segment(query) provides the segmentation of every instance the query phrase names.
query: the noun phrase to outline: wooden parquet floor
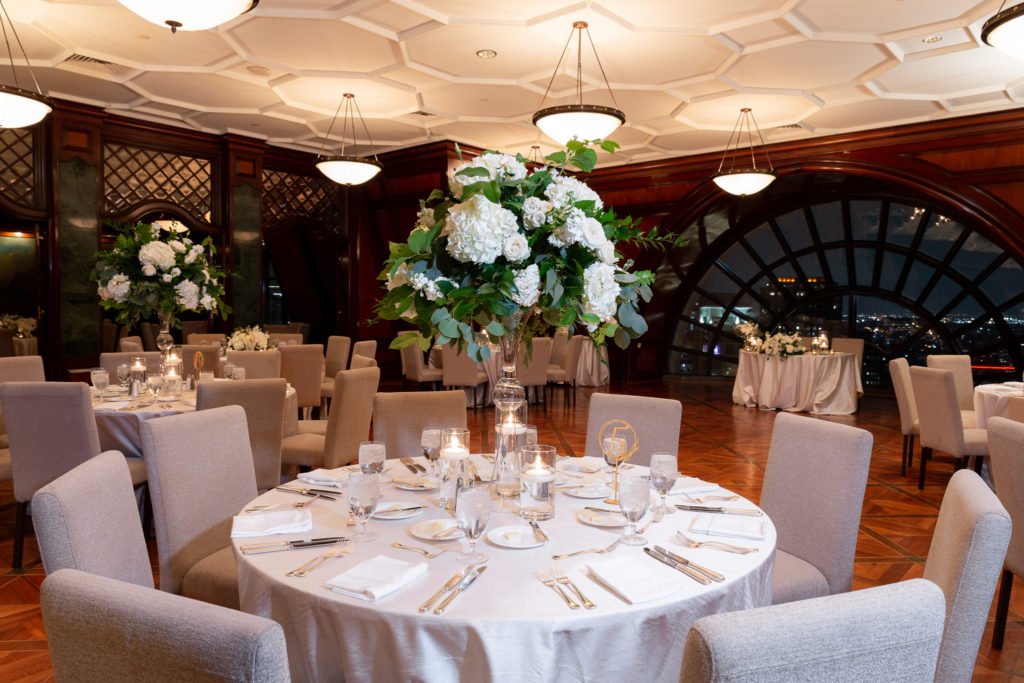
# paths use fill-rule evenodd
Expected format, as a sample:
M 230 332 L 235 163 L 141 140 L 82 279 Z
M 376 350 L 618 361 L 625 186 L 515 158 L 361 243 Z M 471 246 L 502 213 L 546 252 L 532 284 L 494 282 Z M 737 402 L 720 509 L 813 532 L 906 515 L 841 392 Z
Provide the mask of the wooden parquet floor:
M 952 460 L 938 455 L 929 468 L 925 490 L 916 489 L 916 466 L 903 478 L 899 473 L 901 441 L 894 399 L 870 396 L 863 398 L 858 415 L 821 418 L 865 428 L 874 434 L 874 447 L 855 560 L 854 589 L 858 589 L 921 576 L 943 492 L 952 471 Z M 731 404 L 731 381 L 671 379 L 657 384 L 612 386 L 614 392 L 678 398 L 684 403 L 679 448 L 680 472 L 716 482 L 757 501 L 775 413 Z M 13 532 L 14 504 L 10 481 L 0 483 L 0 681 L 46 681 L 52 679 L 45 632 L 39 612 L 38 591 L 44 575 L 34 538 L 27 539 L 24 570 L 10 570 Z M 989 645 L 994 607 L 977 658 L 973 680 L 987 682 L 1024 680 L 1024 586 L 1018 585 L 1014 592 L 1004 650 L 995 652 Z M 583 454 L 590 389 L 582 389 L 574 405 L 566 406 L 558 393 L 546 410 L 531 405 L 530 420 L 538 425 L 540 442 L 556 445 L 560 453 Z M 468 414 L 475 447 L 487 448 L 493 423 L 493 410 L 485 409 Z M 155 542 L 150 541 L 150 553 L 156 569 Z

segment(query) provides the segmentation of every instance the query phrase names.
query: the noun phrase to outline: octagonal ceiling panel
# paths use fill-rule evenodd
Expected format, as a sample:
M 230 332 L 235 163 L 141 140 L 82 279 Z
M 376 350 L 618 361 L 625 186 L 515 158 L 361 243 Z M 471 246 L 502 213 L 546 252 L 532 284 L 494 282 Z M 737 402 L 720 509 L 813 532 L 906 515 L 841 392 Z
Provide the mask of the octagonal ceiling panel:
M 403 139 L 414 138 L 426 135 L 427 127 L 423 125 L 415 125 L 389 119 L 381 119 L 369 118 L 364 121 L 375 145 L 391 145 L 400 144 Z M 312 123 L 310 127 L 315 134 L 321 136 L 325 135 L 331 123 L 331 119 L 322 119 Z M 357 122 L 356 129 L 356 140 L 363 143 L 367 143 L 366 132 Z M 341 129 L 341 121 L 335 124 L 331 135 L 340 139 Z
M 272 19 L 256 18 L 246 22 L 231 32 L 242 48 L 247 58 L 299 73 L 322 71 L 341 73 L 373 72 L 401 61 L 396 44 L 378 35 L 343 22 L 299 19 Z M 302 38 L 295 40 L 281 40 L 282 33 Z
M 432 23 L 431 19 L 423 14 L 405 8 L 395 4 L 387 3 L 382 3 L 359 11 L 351 17 L 368 22 L 397 35 L 415 28 Z
M 888 97 L 935 98 L 962 96 L 986 90 L 997 90 L 1020 77 L 1023 72 L 1021 63 L 996 50 L 979 48 L 973 50 L 957 52 L 935 56 L 924 60 L 912 60 L 899 65 L 874 79 L 869 85 Z
M 723 75 L 726 79 L 735 83 L 742 88 L 807 90 L 833 83 L 838 84 L 856 81 L 863 75 L 893 59 L 879 45 L 814 41 L 804 41 L 741 56 Z
M 700 130 L 688 131 L 657 136 L 651 141 L 650 146 L 658 148 L 672 155 L 697 153 L 713 149 L 724 149 L 728 141 L 731 130 L 729 131 L 716 131 Z M 709 173 L 713 172 L 714 168 Z
M 945 0 L 860 0 L 853 2 L 837 2 L 833 0 L 804 0 L 792 13 L 815 33 L 836 34 L 860 34 L 866 38 L 916 29 L 923 26 L 941 23 L 959 24 L 962 17 L 972 17 L 979 11 L 995 13 L 994 3 L 985 1 Z
M 59 68 L 42 68 L 34 67 L 35 74 L 44 93 L 52 97 L 73 99 L 101 107 L 110 106 L 120 106 L 142 101 L 142 97 L 131 89 L 119 83 L 99 78 L 95 78 Z M 28 89 L 35 89 L 30 85 L 32 81 L 26 69 L 18 69 L 20 85 Z
M 520 24 L 528 22 L 533 18 L 557 12 L 566 7 L 578 4 L 575 0 L 520 0 L 513 3 L 491 2 L 483 3 L 478 0 L 431 0 L 427 3 L 414 0 L 395 0 L 393 4 L 403 6 L 415 11 L 429 11 L 431 17 L 447 23 L 499 23 Z
M 776 19 L 737 27 L 724 33 L 723 38 L 735 45 L 738 50 L 745 53 L 789 43 L 802 41 L 806 39 L 792 24 L 780 19 Z
M 505 119 L 531 116 L 540 99 L 536 94 L 517 86 L 453 84 L 433 89 L 424 93 L 422 97 L 424 108 L 430 112 L 462 119 L 473 117 L 491 117 L 498 110 Z
M 195 73 L 169 73 L 147 72 L 128 82 L 128 87 L 145 96 L 181 106 L 188 106 L 200 111 L 223 110 L 241 111 L 257 110 L 280 100 L 275 93 L 266 89 L 219 75 Z
M 310 133 L 308 126 L 301 124 L 255 114 L 219 113 L 200 113 L 186 117 L 188 120 L 206 130 L 229 130 L 241 134 L 250 134 L 270 138 L 282 138 L 287 139 L 299 137 Z
M 552 73 L 561 51 L 560 46 L 537 37 L 529 28 L 501 26 L 445 26 L 413 37 L 405 41 L 410 61 L 450 76 L 465 79 L 518 79 L 525 73 Z M 477 57 L 476 51 L 487 49 L 497 52 L 497 57 L 487 59 Z
M 786 0 L 689 0 L 667 3 L 648 2 L 633 0 L 600 0 L 600 4 L 637 27 L 661 29 L 667 26 L 677 27 L 694 33 L 722 31 L 727 26 L 741 25 L 773 15 L 778 16 L 790 2 Z
M 364 116 L 369 117 L 395 116 L 414 111 L 419 108 L 414 94 L 370 79 L 346 79 L 301 77 L 274 86 L 274 90 L 286 104 L 299 108 L 317 111 L 322 114 L 333 115 L 345 92 L 354 93 L 358 105 Z
M 727 131 L 732 131 L 742 108 L 747 107 L 751 108 L 758 126 L 763 129 L 796 123 L 818 110 L 818 106 L 802 96 L 753 94 L 737 94 L 724 97 L 704 100 L 687 105 L 675 118 L 697 129 Z
M 690 79 L 699 76 L 713 74 L 733 57 L 734 53 L 722 44 L 708 37 L 633 33 L 621 39 L 608 42 L 601 46 L 598 52 L 608 78 L 611 82 L 628 84 L 643 83 L 663 84 Z M 593 78 L 600 78 L 600 72 L 593 68 L 589 70 Z M 585 50 L 583 55 L 593 63 L 592 55 Z M 652 71 L 652 64 L 658 67 Z
M 446 138 L 459 140 L 475 146 L 504 152 L 511 149 L 518 151 L 524 149 L 529 150 L 530 146 L 535 143 L 539 131 L 530 124 L 525 125 L 466 122 L 459 122 L 431 128 L 431 134 L 436 139 Z
M 805 122 L 816 131 L 828 131 L 860 129 L 905 123 L 926 119 L 943 111 L 936 103 L 925 101 L 896 101 L 875 99 L 877 100 L 826 108 L 805 118 Z

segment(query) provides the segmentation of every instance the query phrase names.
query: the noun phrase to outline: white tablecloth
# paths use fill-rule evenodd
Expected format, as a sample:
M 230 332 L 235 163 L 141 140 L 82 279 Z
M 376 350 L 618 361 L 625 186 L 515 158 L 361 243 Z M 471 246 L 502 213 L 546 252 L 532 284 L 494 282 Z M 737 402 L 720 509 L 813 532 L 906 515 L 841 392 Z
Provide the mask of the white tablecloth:
M 976 416 L 976 428 L 985 429 L 987 419 L 996 416 L 1006 417 L 1007 411 L 1007 398 L 1013 396 L 1024 396 L 1024 385 L 1020 381 L 1004 384 L 988 384 L 975 387 L 974 392 L 974 404 Z
M 826 355 L 813 355 L 807 354 L 785 358 L 763 354 L 740 351 L 738 367 L 733 390 L 733 402 L 750 407 L 838 415 L 855 413 L 857 409 L 857 398 L 863 393 L 855 353 L 837 353 Z
M 14 350 L 16 356 L 23 356 L 38 355 L 38 338 L 34 336 L 29 336 L 23 338 L 15 337 L 12 339 Z
M 331 561 L 305 578 L 285 578 L 285 573 L 320 553 L 315 549 L 243 556 L 236 547 L 253 539 L 235 539 L 242 610 L 275 619 L 285 630 L 293 681 L 304 681 L 663 681 L 675 683 L 679 678 L 684 641 L 690 625 L 701 616 L 769 604 L 776 531 L 766 516 L 766 541 L 734 541 L 761 547 L 762 551 L 744 556 L 707 549 L 688 549 L 671 540 L 676 530 L 687 527 L 695 514 L 679 511 L 646 530 L 650 545 L 658 544 L 728 576 L 725 583 L 702 586 L 686 577 L 677 595 L 630 606 L 583 574 L 586 563 L 634 555 L 636 562 L 654 562 L 637 547 L 620 546 L 608 555 L 584 554 L 561 562 L 596 609 L 570 611 L 560 598 L 532 575 L 539 567 L 552 564 L 551 555 L 607 545 L 623 530 L 585 526 L 573 514 L 587 504 L 605 506 L 601 500 L 579 500 L 558 492 L 556 518 L 541 525 L 552 541 L 531 549 L 506 549 L 481 540 L 477 547 L 489 556 L 487 572 L 441 616 L 417 613 L 415 609 L 461 567 L 455 560 L 461 541 L 422 541 L 408 531 L 415 522 L 447 517 L 435 507 L 435 493 L 413 493 L 384 485 L 381 498 L 390 501 L 429 503 L 427 511 L 407 520 L 371 521 L 367 527 L 378 535 L 377 541 L 357 545 L 350 557 Z M 419 554 L 390 547 L 392 541 L 452 551 L 428 561 L 428 575 L 375 603 L 331 593 L 323 585 L 326 579 L 379 554 L 413 563 L 424 560 Z M 345 495 L 334 502 L 318 501 L 311 506 L 315 530 L 300 537 L 322 537 L 349 533 Z M 493 510 L 488 529 L 519 523 L 514 513 Z M 260 497 L 260 502 L 294 501 L 294 496 L 273 490 Z M 407 473 L 399 462 L 388 460 L 384 477 Z

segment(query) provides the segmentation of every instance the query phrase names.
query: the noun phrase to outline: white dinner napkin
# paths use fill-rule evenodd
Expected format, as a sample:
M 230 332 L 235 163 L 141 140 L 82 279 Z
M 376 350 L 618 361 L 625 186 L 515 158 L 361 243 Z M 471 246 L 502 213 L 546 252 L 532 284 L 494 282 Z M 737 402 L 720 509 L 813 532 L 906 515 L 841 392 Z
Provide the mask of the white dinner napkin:
M 593 473 L 601 471 L 606 467 L 605 459 L 594 456 L 586 456 L 582 457 L 574 457 L 558 462 L 557 469 L 563 469 L 573 471 L 588 473 Z
M 715 483 L 704 481 L 694 477 L 682 476 L 677 479 L 668 495 L 676 495 L 680 494 L 695 495 L 718 490 L 719 486 Z
M 401 588 L 427 572 L 426 561 L 413 563 L 379 555 L 350 568 L 327 581 L 325 585 L 335 592 L 370 601 L 375 601 Z
M 320 468 L 307 472 L 299 472 L 298 479 L 306 483 L 318 486 L 329 486 L 342 488 L 347 480 L 348 476 L 354 469 L 348 466 L 331 469 L 326 469 Z
M 689 530 L 693 532 L 702 533 L 707 535 L 761 540 L 765 540 L 765 520 L 712 514 L 710 515 L 699 515 L 692 523 Z
M 243 514 L 234 516 L 231 537 L 254 537 L 277 534 L 306 532 L 314 530 L 310 509 L 301 509 L 272 509 Z
M 644 555 L 632 554 L 591 561 L 586 565 L 592 577 L 630 604 L 635 604 L 660 599 L 674 594 L 681 589 L 684 577 L 675 570 L 660 564 Z

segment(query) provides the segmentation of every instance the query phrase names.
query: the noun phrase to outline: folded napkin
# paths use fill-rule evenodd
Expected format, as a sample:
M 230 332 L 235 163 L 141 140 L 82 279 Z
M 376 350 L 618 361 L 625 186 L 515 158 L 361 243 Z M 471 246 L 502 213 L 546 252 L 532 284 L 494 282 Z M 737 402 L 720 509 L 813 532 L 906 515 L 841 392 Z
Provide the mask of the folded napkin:
M 604 459 L 596 456 L 585 456 L 583 457 L 573 457 L 565 460 L 558 463 L 557 469 L 562 469 L 587 473 L 593 473 L 601 471 L 606 467 L 606 463 Z
M 298 479 L 306 483 L 318 486 L 329 486 L 342 488 L 347 480 L 348 476 L 354 469 L 348 466 L 331 469 L 325 469 L 321 468 L 306 472 L 299 472 Z
M 313 530 L 313 524 L 310 510 L 304 509 L 271 509 L 238 515 L 234 516 L 231 536 L 236 538 L 255 537 L 277 534 L 309 532 Z
M 411 563 L 380 555 L 356 565 L 327 581 L 325 585 L 333 591 L 365 600 L 375 601 L 403 587 L 417 578 L 427 573 L 427 562 Z
M 715 536 L 742 538 L 756 540 L 762 540 L 766 538 L 765 533 L 764 520 L 713 514 L 711 515 L 699 515 L 691 524 L 690 531 Z
M 714 491 L 719 489 L 718 485 L 714 483 L 704 481 L 694 477 L 682 476 L 677 479 L 668 495 L 682 494 L 693 495 Z
M 630 604 L 635 604 L 664 598 L 676 593 L 682 588 L 684 576 L 675 570 L 660 564 L 641 554 L 632 554 L 591 561 L 586 565 L 592 577 Z

